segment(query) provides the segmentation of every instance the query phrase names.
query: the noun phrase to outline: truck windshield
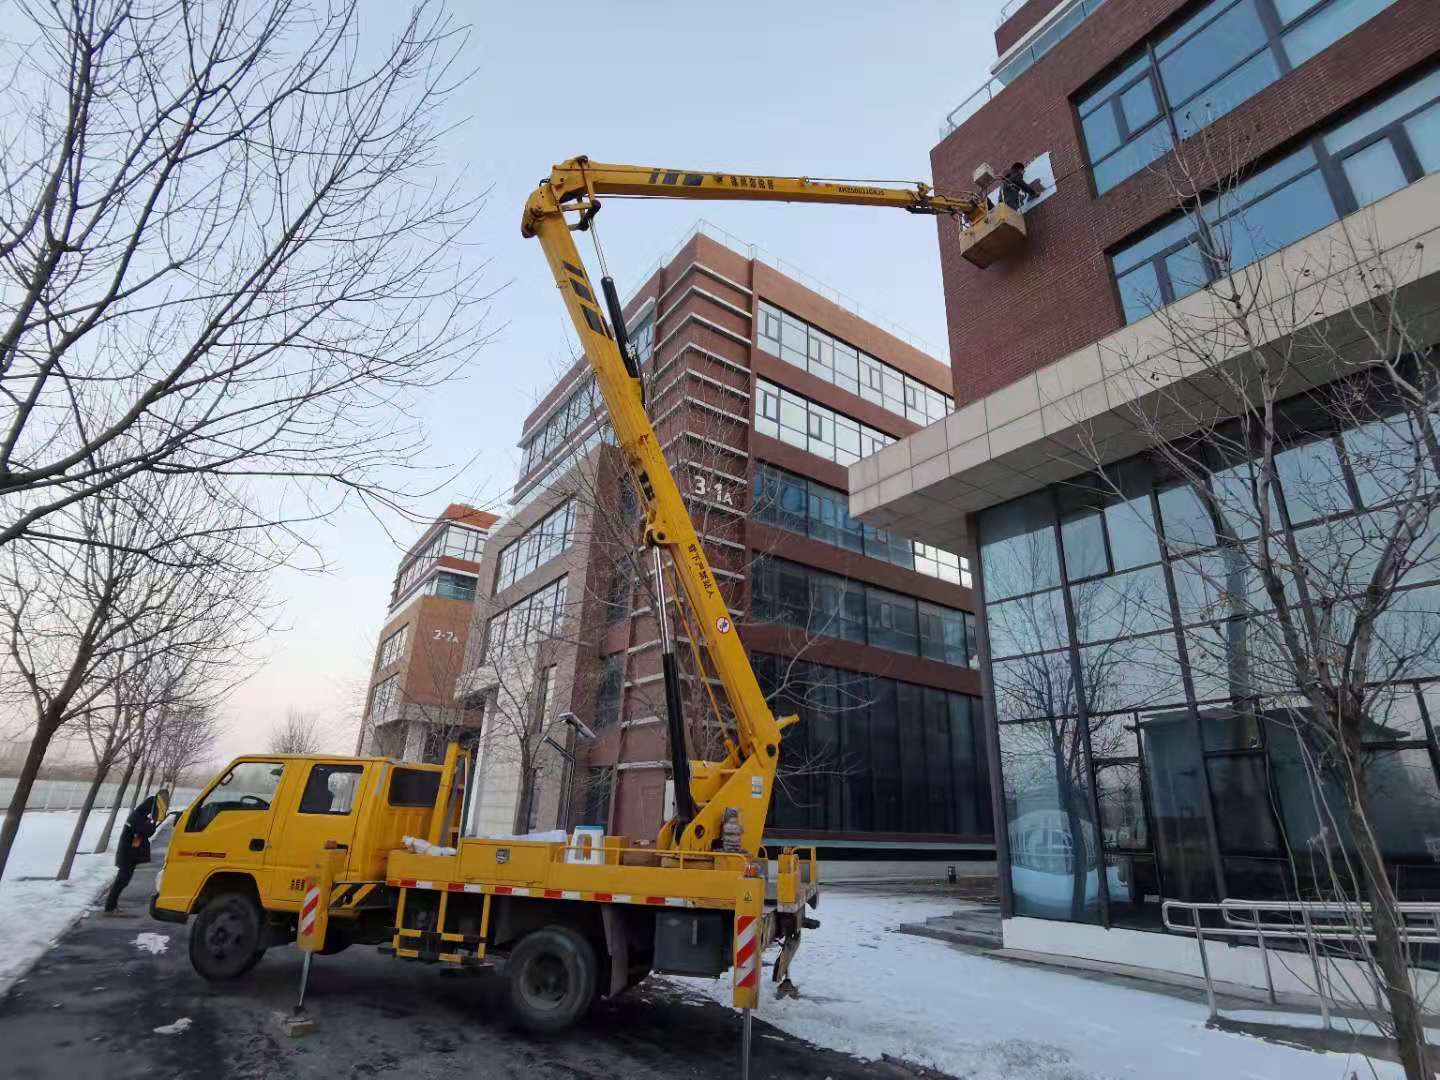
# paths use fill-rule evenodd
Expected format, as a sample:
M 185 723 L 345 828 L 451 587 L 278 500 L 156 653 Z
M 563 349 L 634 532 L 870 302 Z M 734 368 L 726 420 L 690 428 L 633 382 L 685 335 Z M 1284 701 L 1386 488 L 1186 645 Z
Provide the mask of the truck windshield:
M 191 832 L 202 830 L 220 814 L 229 811 L 268 811 L 284 770 L 282 762 L 241 762 L 232 767 L 191 813 L 185 829 Z

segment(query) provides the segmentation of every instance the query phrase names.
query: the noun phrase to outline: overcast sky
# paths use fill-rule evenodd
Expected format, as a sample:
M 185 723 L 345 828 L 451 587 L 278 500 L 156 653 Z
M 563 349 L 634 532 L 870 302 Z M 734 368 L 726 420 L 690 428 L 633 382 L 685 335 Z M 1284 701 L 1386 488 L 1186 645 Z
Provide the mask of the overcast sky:
M 446 167 L 493 186 L 472 238 L 489 260 L 485 286 L 499 289 L 490 313 L 498 338 L 473 358 L 468 378 L 432 395 L 422 405 L 436 466 L 473 461 L 448 495 L 433 498 L 435 513 L 448 501 L 500 502 L 515 479 L 520 422 L 570 356 L 569 331 L 537 243 L 520 238 L 517 222 L 527 193 L 555 161 L 582 154 L 604 161 L 743 172 L 871 179 L 929 180 L 929 155 L 944 116 L 988 76 L 998 0 L 972 0 L 944 5 L 907 0 L 884 4 L 836 0 L 822 6 L 743 0 L 712 6 L 614 0 L 606 5 L 490 0 L 451 6 L 475 19 L 466 56 L 477 75 L 451 103 L 451 120 L 461 125 L 447 137 Z M 597 220 L 609 266 L 626 296 L 700 217 L 808 272 L 925 340 L 946 360 L 943 305 L 934 222 L 870 209 L 610 200 Z M 223 756 L 262 748 L 272 726 L 292 707 L 340 719 L 356 686 L 364 683 L 398 557 L 418 529 L 400 519 L 383 524 L 357 512 L 340 515 L 313 535 L 334 571 L 320 576 L 286 572 L 274 581 L 287 629 L 270 638 L 265 664 L 229 703 Z M 386 6 L 374 0 L 366 34 L 387 33 Z M 334 749 L 353 748 L 353 726 L 333 735 Z M 580 248 L 598 277 L 588 242 Z

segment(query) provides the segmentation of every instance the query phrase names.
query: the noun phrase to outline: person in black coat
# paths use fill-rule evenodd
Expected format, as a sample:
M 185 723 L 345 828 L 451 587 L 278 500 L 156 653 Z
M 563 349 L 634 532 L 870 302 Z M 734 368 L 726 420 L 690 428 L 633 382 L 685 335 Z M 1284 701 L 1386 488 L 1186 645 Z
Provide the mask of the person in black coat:
M 1026 180 L 1024 163 L 1016 161 L 1001 178 L 1000 201 L 1011 208 L 1018 211 L 1028 201 L 1039 196 L 1043 190 L 1043 186 L 1039 181 L 1031 182 Z
M 151 861 L 150 840 L 168 811 L 168 790 L 162 789 L 154 795 L 145 799 L 131 811 L 122 829 L 116 854 L 117 874 L 107 895 L 104 907 L 105 914 L 114 916 L 127 914 L 118 910 L 118 899 L 131 880 L 136 866 Z

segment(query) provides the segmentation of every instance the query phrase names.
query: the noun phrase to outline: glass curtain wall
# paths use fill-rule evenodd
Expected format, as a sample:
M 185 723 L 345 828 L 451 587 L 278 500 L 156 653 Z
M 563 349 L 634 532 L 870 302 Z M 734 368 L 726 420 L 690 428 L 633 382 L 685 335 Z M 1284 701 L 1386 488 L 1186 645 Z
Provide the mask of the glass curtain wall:
M 1259 528 L 1251 461 L 1224 459 L 1211 445 L 1200 449 L 1210 499 L 1164 475 L 1143 456 L 980 513 L 980 562 L 1015 914 L 1122 925 L 1158 926 L 1160 899 L 1333 897 L 1348 848 L 1339 796 L 1327 778 L 1299 686 L 1256 564 Z M 1303 562 L 1278 568 L 1287 597 L 1309 588 L 1342 642 L 1411 481 L 1436 486 L 1435 465 L 1416 453 L 1415 417 L 1391 413 L 1373 397 L 1359 424 L 1329 431 L 1312 398 L 1288 403 L 1279 419 L 1287 444 L 1276 460 L 1275 520 L 1289 523 Z M 1362 743 L 1381 842 L 1402 899 L 1440 898 L 1440 746 L 1440 514 L 1437 509 L 1415 544 L 1398 594 L 1377 623 Z M 1364 388 L 1356 381 L 1329 391 L 1352 400 Z
M 777 715 L 798 714 L 803 722 L 785 730 L 782 763 L 769 825 L 779 828 L 876 833 L 939 834 L 984 840 L 994 834 L 981 704 L 978 698 L 883 677 L 866 675 L 819 664 L 759 653 L 751 656 L 761 686 Z

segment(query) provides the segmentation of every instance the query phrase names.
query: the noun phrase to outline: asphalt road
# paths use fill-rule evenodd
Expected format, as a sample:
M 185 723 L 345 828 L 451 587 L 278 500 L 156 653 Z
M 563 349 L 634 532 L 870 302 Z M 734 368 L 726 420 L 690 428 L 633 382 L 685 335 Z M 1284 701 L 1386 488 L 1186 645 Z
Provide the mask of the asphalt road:
M 333 957 L 315 957 L 307 1003 L 319 1030 L 300 1039 L 282 1034 L 276 1017 L 294 1004 L 302 959 L 295 948 L 273 949 L 250 975 L 232 984 L 210 985 L 192 971 L 185 951 L 189 928 L 153 922 L 145 915 L 154 869 L 141 867 L 122 901 L 139 917 L 112 921 L 93 913 L 77 923 L 0 1003 L 0 1074 L 12 1080 L 143 1078 L 147 1080 L 266 1078 L 404 1077 L 408 1080 L 453 1077 L 631 1080 L 739 1077 L 739 1015 L 670 987 L 645 985 L 618 1000 L 599 1005 L 585 1023 L 563 1037 L 541 1041 L 509 1029 L 499 1010 L 499 979 L 492 974 L 446 976 L 433 967 L 395 961 L 361 945 Z M 884 1064 L 868 1064 L 788 1037 L 756 1019 L 752 1077 L 829 1077 L 835 1080 L 892 1080 L 913 1075 Z M 152 954 L 133 943 L 141 933 L 164 935 L 168 948 Z M 153 1031 L 183 1018 L 192 1021 L 186 1031 L 168 1035 Z

